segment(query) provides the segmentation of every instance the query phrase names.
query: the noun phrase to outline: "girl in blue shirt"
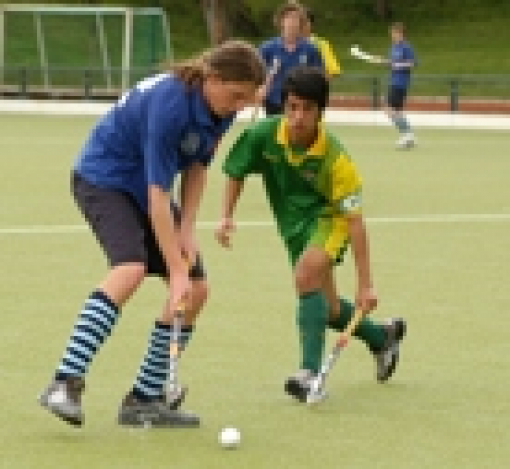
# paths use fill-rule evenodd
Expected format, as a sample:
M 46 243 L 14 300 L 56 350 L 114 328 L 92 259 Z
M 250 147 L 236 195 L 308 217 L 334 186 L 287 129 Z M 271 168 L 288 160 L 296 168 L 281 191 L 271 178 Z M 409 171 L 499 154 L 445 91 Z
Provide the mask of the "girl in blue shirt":
M 323 68 L 323 64 L 320 53 L 317 47 L 307 39 L 302 37 L 303 28 L 307 20 L 306 12 L 301 5 L 292 0 L 281 6 L 275 14 L 274 22 L 275 26 L 280 32 L 280 36 L 264 42 L 259 48 L 268 70 L 268 78 L 264 86 L 259 90 L 258 99 L 264 106 L 267 115 L 279 114 L 283 113 L 282 92 L 283 82 L 289 71 L 300 65 L 308 65 Z
M 148 275 L 159 275 L 168 284 L 168 299 L 150 335 L 148 348 L 131 389 L 120 407 L 119 423 L 123 425 L 140 425 L 146 422 L 158 426 L 197 426 L 199 421 L 197 416 L 176 410 L 184 398 L 185 389 L 178 387 L 171 396 L 164 393 L 164 386 L 169 370 L 169 350 L 174 312 L 182 300 L 186 305 L 179 346 L 182 353 L 191 336 L 195 319 L 206 302 L 207 290 L 205 274 L 195 237 L 195 222 L 206 180 L 206 173 L 218 141 L 228 128 L 236 112 L 252 101 L 265 76 L 265 67 L 256 49 L 244 42 L 232 41 L 204 53 L 198 58 L 173 67 L 171 71 L 144 80 L 124 95 L 96 125 L 82 149 L 72 174 L 72 188 L 75 200 L 102 248 L 109 264 L 109 271 L 85 302 L 51 384 L 38 399 L 42 406 L 69 423 L 82 426 L 81 396 L 90 363 L 116 324 L 122 308 Z M 180 175 L 179 195 L 175 201 L 173 194 L 176 175 Z

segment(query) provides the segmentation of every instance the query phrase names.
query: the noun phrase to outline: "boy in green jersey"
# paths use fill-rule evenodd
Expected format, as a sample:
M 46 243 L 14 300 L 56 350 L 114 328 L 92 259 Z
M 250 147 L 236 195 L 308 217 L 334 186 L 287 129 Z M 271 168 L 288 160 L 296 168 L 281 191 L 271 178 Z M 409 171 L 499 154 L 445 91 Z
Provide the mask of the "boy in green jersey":
M 233 214 L 247 175 L 257 174 L 262 177 L 268 199 L 280 234 L 286 246 L 293 269 L 298 300 L 297 323 L 300 338 L 301 358 L 300 370 L 285 382 L 285 391 L 300 401 L 305 402 L 312 378 L 318 373 L 324 352 L 326 327 L 342 332 L 348 323 L 356 306 L 368 313 L 377 307 L 377 298 L 372 280 L 369 255 L 369 245 L 361 210 L 361 177 L 342 145 L 321 123 L 329 95 L 328 81 L 323 71 L 313 67 L 301 66 L 288 73 L 283 90 L 284 115 L 262 120 L 248 127 L 239 138 L 227 156 L 224 166 L 227 181 L 221 222 L 216 233 L 217 240 L 225 247 L 230 247 L 230 237 L 234 229 Z M 405 334 L 406 325 L 403 319 L 391 319 L 383 324 L 376 323 L 366 314 L 353 335 L 365 343 L 375 357 L 378 381 L 384 382 L 393 374 L 398 361 L 400 343 Z M 334 266 L 341 262 L 350 243 L 352 249 L 357 275 L 357 291 L 354 303 L 337 295 L 334 276 Z

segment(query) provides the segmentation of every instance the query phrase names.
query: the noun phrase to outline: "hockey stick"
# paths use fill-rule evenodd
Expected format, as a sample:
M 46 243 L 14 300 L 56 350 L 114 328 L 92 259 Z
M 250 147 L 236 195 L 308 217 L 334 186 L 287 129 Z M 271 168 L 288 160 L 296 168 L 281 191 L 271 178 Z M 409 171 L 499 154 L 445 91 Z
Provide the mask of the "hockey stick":
M 175 395 L 179 392 L 178 375 L 177 377 L 178 369 L 178 362 L 180 354 L 180 347 L 182 331 L 186 308 L 186 302 L 182 298 L 177 305 L 173 317 L 173 328 L 171 340 L 169 348 L 169 357 L 168 374 L 166 388 L 171 395 Z
M 184 320 L 185 304 L 182 300 L 177 306 L 173 319 L 173 331 L 169 351 L 169 363 L 168 370 L 169 370 L 167 382 L 167 388 L 170 393 L 176 393 L 179 387 L 177 377 L 179 353 L 180 353 L 180 345 L 182 330 L 182 325 Z
M 307 397 L 307 404 L 315 404 L 322 401 L 325 397 L 325 393 L 324 388 L 326 379 L 344 348 L 346 347 L 352 334 L 363 317 L 363 311 L 359 308 L 355 310 L 354 314 L 346 328 L 340 335 L 340 336 L 329 355 L 323 363 L 317 376 L 312 381 Z
M 360 49 L 359 45 L 353 45 L 350 49 L 350 54 L 354 57 L 361 60 L 374 64 L 380 64 L 384 62 L 384 59 L 381 57 L 375 56 L 364 51 Z

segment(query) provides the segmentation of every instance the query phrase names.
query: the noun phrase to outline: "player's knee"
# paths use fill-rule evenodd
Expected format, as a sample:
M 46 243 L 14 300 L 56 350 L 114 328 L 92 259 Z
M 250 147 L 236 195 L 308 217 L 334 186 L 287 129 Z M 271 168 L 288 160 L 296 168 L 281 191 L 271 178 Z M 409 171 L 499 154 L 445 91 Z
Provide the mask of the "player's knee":
M 311 269 L 303 268 L 296 272 L 295 277 L 296 290 L 300 293 L 306 293 L 317 290 L 321 289 L 321 284 L 320 277 L 315 269 Z
M 207 300 L 209 292 L 208 285 L 205 279 L 199 280 L 193 280 L 192 285 L 191 295 L 190 302 L 189 306 L 186 311 L 186 320 L 188 324 L 193 324 L 198 316 L 201 312 Z
M 305 252 L 297 264 L 295 271 L 295 280 L 296 288 L 299 293 L 305 293 L 316 290 L 322 289 L 324 277 L 328 270 L 329 264 L 328 258 L 326 254 L 319 250 L 315 250 L 312 252 Z
M 209 294 L 209 288 L 206 280 L 197 280 L 193 282 L 193 293 L 194 303 L 199 307 L 205 304 L 208 298 Z
M 122 269 L 123 275 L 125 279 L 126 284 L 131 285 L 133 289 L 137 288 L 141 284 L 145 278 L 147 274 L 147 268 L 143 263 L 133 262 L 134 263 L 123 264 L 117 268 Z

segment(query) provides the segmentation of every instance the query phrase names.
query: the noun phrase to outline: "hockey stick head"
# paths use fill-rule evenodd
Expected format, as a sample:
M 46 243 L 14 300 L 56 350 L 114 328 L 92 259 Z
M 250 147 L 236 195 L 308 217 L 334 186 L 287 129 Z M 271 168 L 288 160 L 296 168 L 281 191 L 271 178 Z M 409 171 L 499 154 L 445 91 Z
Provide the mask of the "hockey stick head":
M 351 46 L 350 51 L 351 56 L 358 58 L 360 54 L 361 51 L 359 45 L 356 44 Z
M 322 376 L 320 374 L 314 378 L 311 384 L 306 400 L 307 405 L 315 405 L 321 402 L 326 399 L 327 395 L 324 389 Z

